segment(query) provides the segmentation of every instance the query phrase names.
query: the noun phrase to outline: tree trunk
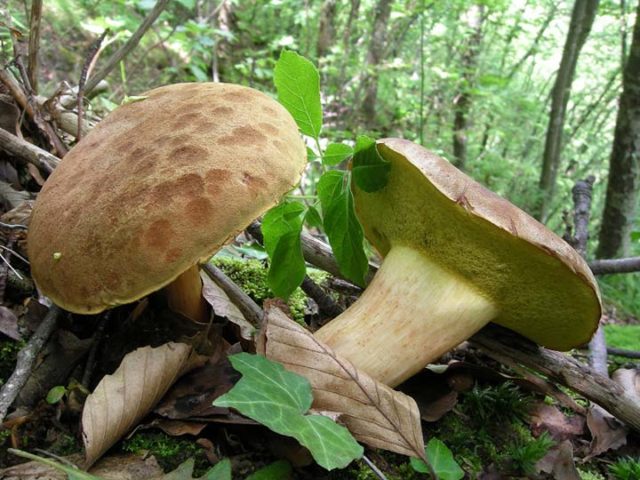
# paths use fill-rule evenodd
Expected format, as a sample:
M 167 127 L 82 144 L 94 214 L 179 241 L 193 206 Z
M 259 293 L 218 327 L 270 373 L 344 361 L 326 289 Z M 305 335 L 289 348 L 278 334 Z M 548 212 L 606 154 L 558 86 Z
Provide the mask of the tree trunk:
M 610 161 L 608 184 L 597 253 L 597 258 L 610 258 L 629 254 L 631 229 L 637 212 L 637 205 L 640 200 L 639 192 L 640 188 L 640 1 L 637 8 L 636 20 L 632 41 L 623 74 L 623 91 L 621 95 Z
M 555 190 L 558 167 L 559 168 L 565 118 L 567 104 L 579 54 L 589 34 L 598 8 L 599 0 L 576 0 L 573 9 L 569 30 L 564 48 L 560 66 L 552 92 L 552 102 L 543 157 L 543 165 L 539 184 L 541 195 L 533 214 L 541 221 L 546 221 Z
M 367 127 L 372 127 L 375 123 L 376 103 L 377 99 L 378 77 L 378 69 L 383 59 L 383 54 L 385 47 L 387 29 L 393 0 L 378 0 L 375 6 L 375 15 L 369 47 L 366 62 L 366 71 L 362 81 L 363 88 L 365 93 L 361 108 L 361 112 L 364 117 L 364 121 Z
M 320 19 L 317 46 L 317 59 L 319 60 L 326 56 L 330 49 L 334 45 L 336 31 L 335 30 L 336 0 L 325 0 L 323 3 L 320 14 Z
M 482 36 L 482 28 L 484 17 L 484 7 L 480 5 L 472 5 L 466 14 L 468 27 L 471 33 L 467 40 L 463 50 L 461 63 L 462 71 L 462 80 L 459 92 L 455 95 L 454 104 L 453 144 L 454 164 L 460 169 L 464 169 L 467 157 L 467 131 L 469 124 L 469 115 L 471 107 L 471 91 L 474 85 L 477 71 L 478 58 Z

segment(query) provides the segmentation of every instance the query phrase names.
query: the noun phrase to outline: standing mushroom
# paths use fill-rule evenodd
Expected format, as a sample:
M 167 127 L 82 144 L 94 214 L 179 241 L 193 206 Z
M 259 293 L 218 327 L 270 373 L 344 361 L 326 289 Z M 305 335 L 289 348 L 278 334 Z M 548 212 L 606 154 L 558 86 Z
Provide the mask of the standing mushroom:
M 552 349 L 566 350 L 587 342 L 597 327 L 601 312 L 599 293 L 595 280 L 587 265 L 574 249 L 552 232 L 516 207 L 471 179 L 441 158 L 406 140 L 386 138 L 378 143 L 379 153 L 392 164 L 388 183 L 381 191 L 367 193 L 354 187 L 356 211 L 370 242 L 385 257 L 382 266 L 360 299 L 341 315 L 315 333 L 317 337 L 373 377 L 391 386 L 397 385 L 469 337 L 491 320 Z
M 166 85 L 146 93 L 144 99 L 118 107 L 69 152 L 44 185 L 35 204 L 28 237 L 28 250 L 34 278 L 40 289 L 58 305 L 72 312 L 90 314 L 133 301 L 165 286 L 171 308 L 195 320 L 207 320 L 197 264 L 209 257 L 297 184 L 306 163 L 306 149 L 293 119 L 279 103 L 259 91 L 235 85 L 214 83 Z

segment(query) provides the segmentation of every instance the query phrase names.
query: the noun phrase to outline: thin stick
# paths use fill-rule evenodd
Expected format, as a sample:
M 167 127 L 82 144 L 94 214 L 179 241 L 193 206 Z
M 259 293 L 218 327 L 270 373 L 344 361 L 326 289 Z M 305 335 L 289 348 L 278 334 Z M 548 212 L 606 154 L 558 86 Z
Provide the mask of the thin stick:
M 100 50 L 101 45 L 109 31 L 107 28 L 103 33 L 93 44 L 89 50 L 82 69 L 78 85 L 77 100 L 77 133 L 76 138 L 78 142 L 82 138 L 83 110 L 83 102 L 86 80 L 91 66 Z
M 46 342 L 53 332 L 57 325 L 57 321 L 61 311 L 58 307 L 53 305 L 30 339 L 25 347 L 18 353 L 16 365 L 15 369 L 10 377 L 0 390 L 0 423 L 3 422 L 9 409 L 26 383 L 32 371 L 36 358 Z
M 202 267 L 207 274 L 230 298 L 233 303 L 238 307 L 241 312 L 250 323 L 257 328 L 260 328 L 263 322 L 263 311 L 245 292 L 230 279 L 219 269 L 209 263 L 205 263 Z
M 28 67 L 28 76 L 31 87 L 36 94 L 38 91 L 38 55 L 40 39 L 40 30 L 43 0 L 33 0 L 31 7 L 29 34 Z
M 624 349 L 613 347 L 607 347 L 607 353 L 610 355 L 615 355 L 633 359 L 640 359 L 640 351 L 636 351 Z
M 363 454 L 362 459 L 374 474 L 381 480 L 387 480 L 387 478 L 381 470 L 365 455 L 364 456 Z
M 60 162 L 59 158 L 40 148 L 10 133 L 3 129 L 0 129 L 0 148 L 10 153 L 16 157 L 34 165 L 42 172 L 46 175 L 50 174 Z M 12 226 L 7 228 L 20 228 Z
M 87 82 L 84 88 L 85 95 L 92 91 L 98 84 L 102 80 L 118 65 L 121 60 L 137 46 L 143 36 L 155 21 L 165 8 L 170 0 L 158 0 L 153 8 L 138 28 L 125 44 L 112 55 L 107 61 L 103 68 L 97 71 Z

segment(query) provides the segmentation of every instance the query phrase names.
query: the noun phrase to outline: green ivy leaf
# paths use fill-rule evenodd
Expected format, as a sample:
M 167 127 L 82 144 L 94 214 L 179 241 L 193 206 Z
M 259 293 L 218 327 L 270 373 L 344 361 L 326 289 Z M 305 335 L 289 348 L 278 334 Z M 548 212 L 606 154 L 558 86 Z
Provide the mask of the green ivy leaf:
M 322 160 L 324 165 L 333 166 L 338 164 L 349 157 L 352 156 L 354 151 L 353 148 L 345 144 L 337 143 L 330 143 L 325 150 Z
M 293 437 L 309 450 L 318 464 L 328 470 L 345 467 L 353 460 L 361 457 L 364 449 L 356 442 L 347 429 L 337 424 L 327 417 L 316 415 L 305 415 L 311 406 L 313 400 L 311 386 L 306 378 L 288 371 L 280 364 L 269 360 L 261 356 L 240 353 L 229 357 L 233 367 L 243 375 L 239 382 L 227 393 L 212 402 L 216 406 L 234 408 L 244 415 L 266 426 L 277 433 Z
M 443 442 L 436 438 L 432 438 L 425 448 L 425 453 L 430 465 L 435 473 L 438 479 L 443 480 L 461 480 L 464 476 L 464 472 L 455 460 L 451 451 Z M 411 458 L 410 463 L 414 470 L 421 473 L 430 473 L 430 469 L 422 460 L 415 458 Z
M 306 268 L 301 245 L 300 236 L 305 215 L 306 208 L 301 202 L 286 202 L 280 204 L 268 211 L 263 218 L 262 231 L 264 238 L 264 245 L 270 259 L 270 265 L 267 278 L 269 286 L 276 295 L 286 299 L 302 282 L 306 273 Z
M 377 191 L 383 188 L 388 183 L 388 177 L 391 167 L 390 163 L 382 158 L 377 149 L 376 142 L 371 138 L 364 136 L 357 137 L 352 169 L 353 179 L 357 187 L 369 193 Z
M 318 158 L 318 156 L 315 151 L 311 148 L 310 147 L 306 147 L 307 154 L 307 158 L 309 162 L 310 162 Z
M 293 470 L 288 461 L 280 460 L 260 469 L 249 476 L 244 480 L 282 480 L 290 478 Z
M 368 262 L 363 245 L 363 230 L 355 214 L 353 197 L 350 186 L 350 172 L 333 170 L 323 174 L 318 183 L 317 189 L 322 208 L 324 219 L 323 225 L 328 238 L 341 270 L 344 276 L 359 285 L 364 286 L 364 281 L 368 268 Z
M 278 100 L 289 112 L 295 120 L 301 132 L 315 139 L 319 138 L 322 126 L 322 110 L 320 98 L 320 80 L 318 72 L 312 62 L 292 51 L 283 50 L 276 64 L 274 72 L 274 81 L 278 94 Z

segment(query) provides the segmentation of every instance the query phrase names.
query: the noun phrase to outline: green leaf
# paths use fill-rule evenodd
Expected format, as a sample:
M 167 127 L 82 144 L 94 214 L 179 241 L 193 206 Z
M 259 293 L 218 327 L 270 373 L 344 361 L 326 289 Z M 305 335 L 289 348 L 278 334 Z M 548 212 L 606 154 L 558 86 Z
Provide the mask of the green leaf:
M 371 138 L 364 136 L 358 136 L 352 166 L 353 179 L 357 187 L 369 193 L 377 191 L 383 188 L 388 183 L 388 177 L 391 167 L 390 163 L 382 158 L 377 149 L 376 142 Z
M 285 480 L 291 478 L 292 472 L 293 471 L 291 465 L 286 460 L 282 460 L 273 463 L 255 472 L 246 478 L 245 480 Z
M 355 214 L 353 197 L 350 187 L 350 176 L 348 172 L 334 170 L 324 173 L 318 182 L 317 189 L 322 208 L 324 219 L 324 228 L 341 271 L 344 276 L 359 285 L 364 286 L 364 279 L 368 269 L 368 262 L 363 245 L 363 230 Z
M 267 278 L 269 286 L 276 295 L 286 299 L 302 282 L 306 273 L 306 267 L 301 246 L 300 237 L 306 208 L 301 202 L 286 202 L 280 204 L 268 211 L 263 218 L 262 231 L 264 238 L 264 245 L 270 259 L 270 265 Z
M 327 146 L 324 155 L 322 159 L 324 165 L 333 166 L 338 164 L 349 157 L 353 155 L 353 148 L 345 144 L 337 143 L 332 143 Z
M 634 241 L 640 241 L 640 231 L 635 231 L 631 233 L 631 240 Z
M 312 148 L 308 147 L 306 148 L 307 154 L 307 158 L 309 162 L 310 162 L 318 158 L 318 156 L 317 154 Z
M 207 472 L 200 480 L 232 480 L 232 474 L 231 463 L 229 459 L 225 458 L 217 463 L 214 467 Z
M 430 464 L 438 479 L 443 480 L 461 480 L 464 476 L 464 472 L 455 460 L 452 453 L 449 449 L 443 442 L 436 438 L 432 438 L 425 448 L 425 454 Z M 410 463 L 414 470 L 421 473 L 430 473 L 429 467 L 421 460 L 416 458 L 411 458 Z
M 46 399 L 47 403 L 51 404 L 55 404 L 59 402 L 63 398 L 67 391 L 64 386 L 59 385 L 51 388 L 47 394 Z
M 301 132 L 315 139 L 319 138 L 322 125 L 322 109 L 320 99 L 320 80 L 318 72 L 312 62 L 292 51 L 283 50 L 276 64 L 274 72 L 274 81 L 278 94 L 278 100 L 289 112 L 295 120 Z
M 309 206 L 306 213 L 305 218 L 305 222 L 310 226 L 318 228 L 322 228 L 322 219 L 320 214 L 315 206 Z
M 280 364 L 269 360 L 261 356 L 240 353 L 229 357 L 233 367 L 243 375 L 239 382 L 227 393 L 214 401 L 215 406 L 234 408 L 244 415 L 263 424 L 275 432 L 284 435 L 293 437 L 309 450 L 318 464 L 328 470 L 346 467 L 352 460 L 362 457 L 363 449 L 353 438 L 348 430 L 326 417 L 317 415 L 305 415 L 313 401 L 311 386 L 306 378 L 288 371 Z

